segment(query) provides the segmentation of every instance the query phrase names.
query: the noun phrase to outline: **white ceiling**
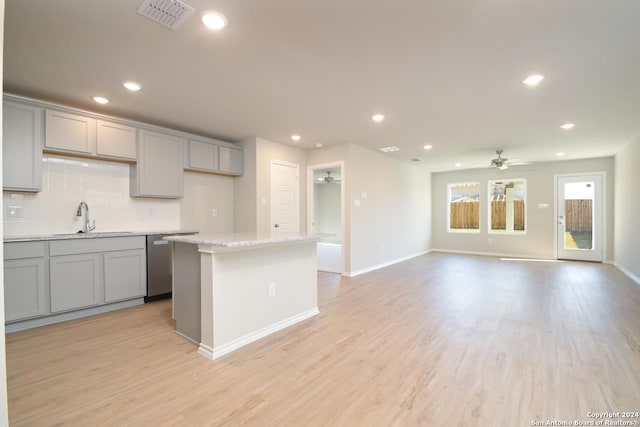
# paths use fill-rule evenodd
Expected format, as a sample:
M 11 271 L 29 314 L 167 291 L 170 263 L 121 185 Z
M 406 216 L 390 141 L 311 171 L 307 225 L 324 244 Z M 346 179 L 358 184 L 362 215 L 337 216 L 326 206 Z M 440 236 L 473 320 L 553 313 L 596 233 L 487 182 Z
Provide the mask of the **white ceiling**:
M 455 162 L 468 166 L 489 161 L 497 148 L 505 148 L 505 157 L 529 161 L 559 160 L 554 153 L 563 151 L 566 159 L 612 155 L 640 134 L 640 0 L 464 0 L 328 1 L 306 0 L 184 0 L 199 12 L 211 8 L 226 14 L 230 25 L 221 32 L 211 32 L 202 25 L 196 13 L 176 32 L 136 14 L 140 0 L 6 0 L 4 63 L 5 91 L 61 102 L 114 115 L 124 116 L 232 141 L 257 136 L 310 149 L 350 141 L 375 149 L 393 144 L 402 150 L 388 155 L 408 162 L 414 156 L 425 160 L 418 164 L 435 171 L 452 169 Z M 538 88 L 525 87 L 520 81 L 533 72 L 547 76 Z M 119 84 L 128 79 L 142 83 L 143 91 L 129 94 Z M 89 98 L 98 93 L 113 100 L 106 106 L 97 106 Z M 373 123 L 370 117 L 379 111 L 387 116 L 383 123 Z M 572 131 L 562 131 L 558 125 L 568 121 L 577 123 Z M 289 139 L 294 132 L 303 136 L 297 144 Z M 422 148 L 425 144 L 435 145 L 429 153 Z

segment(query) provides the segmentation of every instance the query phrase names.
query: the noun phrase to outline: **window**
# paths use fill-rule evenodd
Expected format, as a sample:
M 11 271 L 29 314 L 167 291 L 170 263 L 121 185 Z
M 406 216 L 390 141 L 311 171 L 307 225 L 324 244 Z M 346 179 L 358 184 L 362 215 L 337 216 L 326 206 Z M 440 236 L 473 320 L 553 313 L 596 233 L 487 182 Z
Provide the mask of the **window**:
M 512 234 L 524 234 L 526 230 L 526 180 L 522 179 L 508 179 L 510 180 L 489 181 L 489 233 Z
M 480 231 L 480 212 L 479 208 L 480 202 L 480 183 L 476 182 L 470 183 L 462 183 L 448 184 L 448 232 L 474 232 L 476 233 Z

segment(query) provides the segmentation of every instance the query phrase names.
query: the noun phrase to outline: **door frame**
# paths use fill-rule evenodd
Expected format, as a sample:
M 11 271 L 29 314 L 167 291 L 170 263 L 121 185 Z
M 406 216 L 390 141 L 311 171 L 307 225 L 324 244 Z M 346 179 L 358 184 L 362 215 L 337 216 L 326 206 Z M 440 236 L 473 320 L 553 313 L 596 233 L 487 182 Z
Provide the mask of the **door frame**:
M 559 178 L 590 176 L 596 175 L 601 177 L 601 209 L 602 213 L 601 236 L 600 243 L 601 247 L 602 263 L 608 262 L 607 239 L 607 188 L 606 171 L 598 171 L 594 172 L 585 172 L 579 173 L 557 174 L 554 175 L 554 214 L 553 218 L 554 224 L 554 245 L 553 249 L 554 259 L 558 260 L 558 204 L 558 184 Z
M 315 219 L 314 202 L 315 193 L 314 186 L 314 172 L 318 170 L 337 167 L 340 167 L 341 173 L 340 191 L 341 203 L 341 222 L 342 246 L 341 275 L 345 276 L 346 268 L 346 252 L 349 247 L 349 241 L 346 230 L 346 203 L 345 184 L 346 180 L 345 163 L 344 161 L 331 162 L 311 165 L 307 165 L 307 232 L 312 233 L 314 228 L 313 224 Z
M 297 217 L 297 232 L 300 232 L 300 168 L 299 164 L 290 162 L 272 159 L 270 161 L 270 183 L 269 190 L 270 194 L 269 196 L 270 200 L 269 219 L 269 229 L 272 233 L 274 230 L 274 211 L 275 207 L 274 200 L 274 178 L 273 180 L 274 166 L 276 164 L 294 168 L 296 172 L 296 181 L 294 190 L 295 204 L 297 212 L 296 219 Z

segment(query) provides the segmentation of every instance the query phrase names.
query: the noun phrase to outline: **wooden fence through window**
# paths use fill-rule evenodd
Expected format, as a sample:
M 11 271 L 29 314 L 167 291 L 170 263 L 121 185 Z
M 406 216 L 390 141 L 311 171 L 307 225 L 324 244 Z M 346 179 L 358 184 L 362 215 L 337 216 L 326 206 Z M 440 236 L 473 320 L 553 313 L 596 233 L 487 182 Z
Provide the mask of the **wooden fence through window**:
M 479 229 L 479 204 L 478 200 L 468 197 L 466 197 L 450 203 L 450 229 Z
M 592 221 L 593 217 L 592 212 L 592 200 L 588 199 L 567 199 L 565 202 L 565 230 L 570 232 L 587 231 L 592 231 Z
M 471 198 L 464 198 L 450 203 L 450 229 L 479 229 L 479 201 Z M 498 198 L 498 200 L 492 200 L 491 204 L 492 212 L 491 217 L 493 230 L 506 230 L 506 200 Z M 514 229 L 518 231 L 523 231 L 525 223 L 525 204 L 523 199 L 514 199 Z

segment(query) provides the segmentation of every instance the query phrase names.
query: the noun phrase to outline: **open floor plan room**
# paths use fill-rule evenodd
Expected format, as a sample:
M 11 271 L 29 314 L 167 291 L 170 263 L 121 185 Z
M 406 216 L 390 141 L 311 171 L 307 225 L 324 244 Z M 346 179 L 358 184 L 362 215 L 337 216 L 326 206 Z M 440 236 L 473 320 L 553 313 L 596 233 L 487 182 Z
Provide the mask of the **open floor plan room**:
M 640 287 L 616 268 L 606 264 L 507 259 L 503 258 L 433 253 L 353 278 L 319 272 L 319 315 L 213 361 L 198 355 L 197 346 L 174 334 L 169 300 L 7 335 L 7 355 L 10 420 L 13 426 L 45 425 L 342 426 L 522 426 L 549 420 L 592 421 L 588 413 L 640 411 Z

